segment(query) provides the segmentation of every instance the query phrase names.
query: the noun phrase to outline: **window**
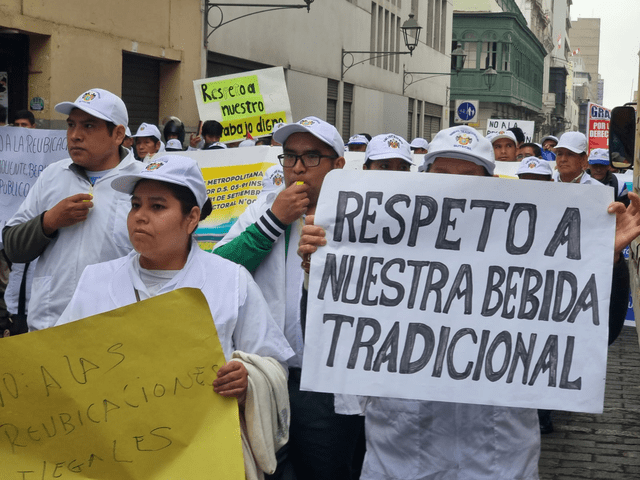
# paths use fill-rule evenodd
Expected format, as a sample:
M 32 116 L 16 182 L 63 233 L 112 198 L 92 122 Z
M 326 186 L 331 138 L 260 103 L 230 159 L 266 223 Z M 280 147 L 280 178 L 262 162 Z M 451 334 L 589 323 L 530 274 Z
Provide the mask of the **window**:
M 353 97 L 354 85 L 352 84 L 344 83 L 343 98 L 343 113 L 342 134 L 343 138 L 349 138 L 351 135 L 351 117 L 352 111 Z
M 408 127 L 406 139 L 410 142 L 413 136 L 412 130 L 413 132 L 413 115 L 415 99 L 409 98 L 408 99 Z
M 490 67 L 495 67 L 497 58 L 497 42 L 483 42 L 483 47 L 481 59 L 482 70 L 486 69 Z
M 441 128 L 441 124 L 442 106 L 435 104 L 425 102 L 424 108 L 423 127 L 423 132 L 422 137 L 430 141 L 431 141 Z
M 335 80 L 329 79 L 328 78 L 327 96 L 327 122 L 335 126 L 337 118 L 337 110 L 338 90 L 339 82 Z
M 374 52 L 393 51 L 401 51 L 404 44 L 400 29 L 400 17 L 372 1 L 371 20 L 370 51 Z M 375 58 L 371 58 L 369 63 L 383 69 L 399 73 L 400 57 L 385 55 Z
M 463 35 L 463 48 L 466 54 L 465 69 L 477 69 L 477 37 L 474 33 L 470 32 Z
M 502 70 L 505 71 L 509 72 L 511 68 L 511 64 L 510 49 L 511 45 L 508 43 L 502 43 Z

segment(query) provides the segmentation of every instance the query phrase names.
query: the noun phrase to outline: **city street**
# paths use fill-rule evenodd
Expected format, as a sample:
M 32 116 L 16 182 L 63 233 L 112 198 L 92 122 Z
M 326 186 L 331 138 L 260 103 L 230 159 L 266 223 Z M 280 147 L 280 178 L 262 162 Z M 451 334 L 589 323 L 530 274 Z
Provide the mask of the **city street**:
M 602 415 L 564 412 L 553 412 L 554 433 L 542 436 L 542 451 L 539 471 L 541 480 L 558 480 L 597 479 L 604 480 L 640 478 L 640 352 L 636 330 L 632 327 L 624 327 L 621 334 L 609 350 L 604 411 Z

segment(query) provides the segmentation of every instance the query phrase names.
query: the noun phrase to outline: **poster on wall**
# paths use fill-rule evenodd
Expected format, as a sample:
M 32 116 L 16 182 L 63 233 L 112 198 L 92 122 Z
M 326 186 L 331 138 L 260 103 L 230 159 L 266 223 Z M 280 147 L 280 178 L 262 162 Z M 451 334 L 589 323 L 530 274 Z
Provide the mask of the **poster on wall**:
M 589 151 L 598 148 L 608 149 L 609 143 L 609 127 L 611 115 L 611 111 L 602 106 L 589 101 L 588 108 L 588 119 L 587 132 Z

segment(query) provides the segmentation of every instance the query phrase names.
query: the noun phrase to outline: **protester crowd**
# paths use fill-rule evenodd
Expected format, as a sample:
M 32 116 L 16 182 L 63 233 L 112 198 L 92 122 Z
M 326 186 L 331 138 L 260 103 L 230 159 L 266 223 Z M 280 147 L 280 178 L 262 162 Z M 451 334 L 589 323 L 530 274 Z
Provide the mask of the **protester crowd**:
M 394 132 L 377 135 L 355 134 L 345 142 L 335 127 L 312 115 L 290 124 L 277 124 L 268 137 L 225 143 L 221 123 L 208 119 L 187 141 L 183 123 L 173 116 L 163 127 L 143 122 L 132 135 L 126 106 L 118 96 L 98 88 L 83 92 L 76 100 L 57 104 L 55 110 L 66 117 L 69 157 L 46 168 L 2 232 L 4 250 L 0 281 L 9 284 L 3 296 L 12 319 L 26 321 L 31 332 L 69 323 L 184 287 L 199 288 L 208 301 L 227 363 L 219 371 L 213 386 L 216 393 L 237 398 L 240 412 L 244 414 L 252 394 L 250 365 L 260 365 L 269 373 L 262 380 L 278 400 L 288 396 L 288 401 L 259 406 L 273 422 L 262 422 L 260 437 L 272 436 L 267 457 L 255 455 L 257 436 L 248 433 L 244 449 L 247 478 L 300 479 L 475 479 L 537 479 L 541 434 L 553 431 L 550 412 L 531 409 L 377 397 L 365 398 L 300 390 L 305 340 L 308 278 L 311 256 L 326 244 L 324 230 L 314 224 L 314 215 L 325 175 L 345 165 L 345 151 L 364 152 L 363 170 L 401 171 L 411 175 L 434 173 L 494 177 L 497 161 L 518 163 L 518 179 L 607 186 L 613 188 L 616 201 L 607 210 L 616 217 L 616 238 L 613 256 L 613 284 L 609 316 L 609 345 L 623 328 L 630 282 L 622 251 L 640 232 L 640 201 L 613 172 L 606 149 L 588 151 L 587 137 L 576 131 L 543 138 L 540 144 L 527 142 L 519 128 L 486 137 L 467 125 L 442 129 L 430 141 L 418 137 L 409 142 Z M 199 249 L 193 235 L 200 221 L 212 211 L 198 163 L 181 153 L 186 141 L 188 150 L 208 150 L 281 144 L 280 165 L 265 171 L 263 192 L 242 214 L 210 254 Z M 29 128 L 36 124 L 32 114 L 17 117 L 15 126 Z M 461 135 L 472 141 L 459 143 Z

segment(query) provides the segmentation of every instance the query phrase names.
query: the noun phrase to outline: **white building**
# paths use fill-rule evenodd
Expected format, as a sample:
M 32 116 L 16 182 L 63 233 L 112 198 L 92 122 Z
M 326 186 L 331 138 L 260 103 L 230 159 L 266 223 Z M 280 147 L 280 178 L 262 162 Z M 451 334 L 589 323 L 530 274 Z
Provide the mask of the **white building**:
M 406 78 L 409 84 L 404 92 L 404 71 L 450 73 L 451 35 L 453 10 L 451 0 L 323 0 L 310 3 L 310 11 L 289 9 L 257 14 L 233 21 L 212 31 L 211 25 L 219 24 L 220 12 L 213 7 L 208 14 L 206 67 L 203 66 L 203 76 L 210 77 L 274 66 L 284 66 L 294 121 L 312 114 L 333 123 L 346 139 L 354 133 L 366 132 L 372 135 L 393 132 L 407 137 L 424 136 L 429 140 L 440 129 L 449 125 L 448 91 L 451 77 L 415 74 Z M 388 55 L 368 60 L 373 55 L 365 53 L 343 54 L 343 51 L 407 52 L 400 28 L 412 13 L 422 28 L 414 54 Z M 256 10 L 251 8 L 222 6 L 224 21 Z

